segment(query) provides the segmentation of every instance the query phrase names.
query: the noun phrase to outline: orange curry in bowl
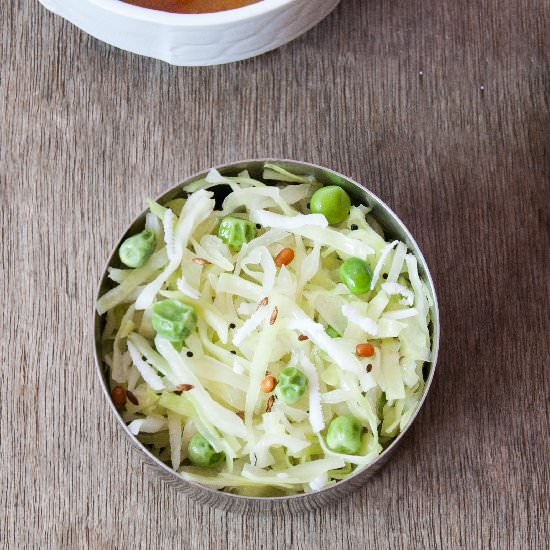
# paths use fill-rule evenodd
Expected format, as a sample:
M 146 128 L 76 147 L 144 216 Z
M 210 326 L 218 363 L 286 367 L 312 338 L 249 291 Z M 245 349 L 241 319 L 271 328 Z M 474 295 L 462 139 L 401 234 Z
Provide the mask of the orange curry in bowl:
M 147 8 L 152 9 L 176 13 L 204 13 L 228 10 L 245 6 L 258 2 L 260 0 L 121 0 L 127 3 Z

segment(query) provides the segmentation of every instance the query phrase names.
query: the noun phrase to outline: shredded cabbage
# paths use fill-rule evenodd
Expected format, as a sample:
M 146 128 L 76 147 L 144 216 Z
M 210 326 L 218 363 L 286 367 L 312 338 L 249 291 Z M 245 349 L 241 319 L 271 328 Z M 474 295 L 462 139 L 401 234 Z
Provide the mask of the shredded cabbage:
M 109 369 L 112 387 L 120 386 L 132 393 L 120 413 L 132 433 L 156 455 L 184 478 L 238 494 L 260 496 L 288 495 L 319 490 L 338 482 L 374 461 L 387 443 L 405 428 L 421 400 L 424 388 L 423 366 L 432 359 L 430 326 L 432 301 L 426 284 L 419 275 L 416 257 L 399 240 L 385 241 L 382 229 L 367 206 L 353 206 L 346 221 L 331 227 L 323 215 L 309 213 L 306 204 L 314 191 L 323 185 L 312 176 L 292 174 L 278 165 L 266 163 L 261 181 L 245 171 L 233 176 L 222 175 L 216 170 L 186 186 L 187 199 L 177 198 L 163 205 L 150 201 L 145 226 L 157 235 L 157 249 L 141 269 L 121 269 L 117 263 L 107 270 L 112 287 L 98 299 L 97 310 L 104 319 L 102 338 L 103 360 Z M 157 334 L 152 324 L 152 305 L 163 299 L 176 299 L 196 309 L 197 327 L 181 348 Z M 336 415 L 354 415 L 366 429 L 357 455 L 347 455 L 331 451 L 326 442 L 326 429 Z M 308 381 L 306 393 L 292 406 L 262 391 L 261 383 L 268 373 L 275 377 L 288 365 L 301 369 Z M 221 217 L 233 213 L 258 224 L 257 236 L 237 251 L 232 250 L 215 234 Z M 354 255 L 368 262 L 374 272 L 368 294 L 355 296 L 339 280 L 338 269 L 342 261 Z M 188 442 L 198 432 L 226 459 L 214 468 L 193 467 L 188 458 Z M 230 191 L 219 210 L 214 210 L 213 193 L 206 189 L 222 185 Z M 290 264 L 277 267 L 275 257 L 285 247 L 296 252 Z M 371 342 L 375 353 L 369 357 L 358 357 L 356 344 Z M 327 334 L 329 325 L 337 334 Z

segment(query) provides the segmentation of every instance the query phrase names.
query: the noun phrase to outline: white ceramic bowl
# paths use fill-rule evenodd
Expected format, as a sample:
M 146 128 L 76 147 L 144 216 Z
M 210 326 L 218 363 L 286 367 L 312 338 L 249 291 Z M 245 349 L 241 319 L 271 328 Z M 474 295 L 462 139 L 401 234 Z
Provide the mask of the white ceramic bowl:
M 232 10 L 203 14 L 176 14 L 142 8 L 116 0 L 39 0 L 45 7 L 68 20 L 96 38 L 115 46 L 139 54 L 160 59 L 172 64 L 182 66 L 200 66 L 221 64 L 249 58 L 274 49 L 296 38 L 317 24 L 335 8 L 340 0 L 262 0 L 255 4 Z

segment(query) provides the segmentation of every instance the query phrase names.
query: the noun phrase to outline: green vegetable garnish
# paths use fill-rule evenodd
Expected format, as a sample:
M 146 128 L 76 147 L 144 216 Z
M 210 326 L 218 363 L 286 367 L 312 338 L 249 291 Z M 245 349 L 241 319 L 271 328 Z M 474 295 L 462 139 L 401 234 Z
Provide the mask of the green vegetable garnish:
M 197 316 L 193 308 L 176 300 L 163 300 L 153 305 L 152 325 L 158 334 L 166 338 L 171 342 L 179 344 L 194 330 L 197 322 Z
M 255 238 L 257 233 L 255 224 L 247 220 L 231 216 L 227 216 L 221 222 L 218 231 L 218 237 L 230 247 L 234 250 L 240 250 L 243 245 Z
M 351 201 L 349 196 L 345 190 L 338 186 L 333 185 L 320 188 L 312 195 L 310 203 L 310 210 L 314 213 L 319 213 L 325 216 L 329 224 L 337 224 L 343 221 L 349 214 L 351 205 Z
M 307 378 L 302 371 L 294 367 L 286 367 L 279 375 L 276 391 L 278 398 L 289 404 L 293 404 L 297 402 L 305 392 L 308 382 Z
M 138 268 L 143 266 L 155 251 L 157 242 L 156 235 L 151 231 L 145 230 L 126 239 L 119 248 L 119 256 L 122 263 L 131 268 Z
M 341 282 L 344 283 L 353 294 L 362 294 L 369 291 L 372 279 L 372 272 L 369 265 L 366 261 L 354 257 L 347 260 L 342 263 L 339 270 L 339 274 Z
M 332 420 L 327 431 L 327 444 L 330 449 L 336 452 L 347 454 L 356 454 L 359 450 L 361 446 L 361 440 L 363 431 L 363 427 L 357 418 L 350 415 L 339 416 Z
M 191 439 L 188 446 L 188 457 L 192 464 L 203 467 L 213 467 L 220 463 L 224 458 L 224 452 L 216 452 L 209 442 L 200 434 L 195 434 Z

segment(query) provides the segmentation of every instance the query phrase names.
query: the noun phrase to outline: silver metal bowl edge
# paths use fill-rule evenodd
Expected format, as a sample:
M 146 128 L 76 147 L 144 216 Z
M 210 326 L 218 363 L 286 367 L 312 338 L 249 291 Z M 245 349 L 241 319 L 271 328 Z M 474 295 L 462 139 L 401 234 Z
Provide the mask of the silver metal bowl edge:
M 102 320 L 95 310 L 95 303 L 108 287 L 107 268 L 115 262 L 116 253 L 122 241 L 128 236 L 144 228 L 145 211 L 132 223 L 114 248 L 103 269 L 99 285 L 94 297 L 93 324 L 95 365 L 104 394 L 118 422 L 125 434 L 151 465 L 157 469 L 162 479 L 197 502 L 235 513 L 254 512 L 304 512 L 320 508 L 362 486 L 365 481 L 381 469 L 389 460 L 422 408 L 434 377 L 438 354 L 440 335 L 439 309 L 433 282 L 425 260 L 418 245 L 406 227 L 388 205 L 362 185 L 345 176 L 327 168 L 305 162 L 281 159 L 253 159 L 226 164 L 216 167 L 222 175 L 234 175 L 246 168 L 254 176 L 260 176 L 264 162 L 273 162 L 294 173 L 305 175 L 312 174 L 320 181 L 326 184 L 340 185 L 349 193 L 355 203 L 367 204 L 373 208 L 373 215 L 389 236 L 403 241 L 418 259 L 419 273 L 427 284 L 433 302 L 431 330 L 432 346 L 432 361 L 425 382 L 424 394 L 414 414 L 406 427 L 371 464 L 332 486 L 319 491 L 285 497 L 251 497 L 235 495 L 213 489 L 185 480 L 169 467 L 158 459 L 131 433 L 111 400 L 105 366 L 101 359 L 101 330 Z M 155 200 L 162 204 L 181 193 L 182 186 L 205 176 L 207 171 L 197 174 L 172 187 Z

